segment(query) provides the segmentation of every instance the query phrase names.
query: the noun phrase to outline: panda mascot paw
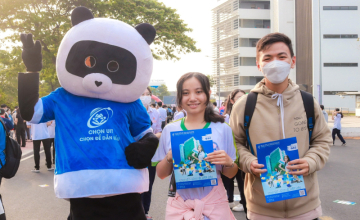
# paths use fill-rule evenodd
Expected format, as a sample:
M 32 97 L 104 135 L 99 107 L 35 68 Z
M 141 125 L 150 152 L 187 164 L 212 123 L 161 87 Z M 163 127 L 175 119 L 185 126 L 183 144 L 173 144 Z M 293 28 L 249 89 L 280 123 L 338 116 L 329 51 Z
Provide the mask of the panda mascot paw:
M 39 72 L 42 68 L 42 62 L 41 45 L 39 40 L 37 40 L 34 45 L 32 34 L 21 34 L 21 40 L 23 45 L 22 58 L 28 72 Z
M 147 133 L 140 141 L 132 143 L 125 149 L 125 153 L 128 164 L 133 167 L 137 169 L 142 169 L 147 167 L 151 165 L 151 160 L 156 151 L 159 141 L 159 140 L 155 135 L 151 133 Z

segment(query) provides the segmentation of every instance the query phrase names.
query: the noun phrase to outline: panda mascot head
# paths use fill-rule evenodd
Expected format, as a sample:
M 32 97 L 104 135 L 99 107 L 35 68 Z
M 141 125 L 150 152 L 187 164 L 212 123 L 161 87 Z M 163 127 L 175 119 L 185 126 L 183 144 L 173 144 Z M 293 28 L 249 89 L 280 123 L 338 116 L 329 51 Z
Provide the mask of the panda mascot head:
M 69 92 L 78 96 L 88 97 L 126 103 L 132 102 L 138 99 L 149 84 L 152 71 L 153 61 L 152 53 L 149 45 L 153 42 L 156 32 L 152 25 L 144 23 L 139 25 L 134 28 L 126 23 L 117 20 L 105 18 L 94 18 L 91 12 L 86 7 L 78 7 L 72 12 L 71 19 L 73 26 L 65 35 L 60 45 L 57 56 L 56 67 L 58 78 L 62 87 Z

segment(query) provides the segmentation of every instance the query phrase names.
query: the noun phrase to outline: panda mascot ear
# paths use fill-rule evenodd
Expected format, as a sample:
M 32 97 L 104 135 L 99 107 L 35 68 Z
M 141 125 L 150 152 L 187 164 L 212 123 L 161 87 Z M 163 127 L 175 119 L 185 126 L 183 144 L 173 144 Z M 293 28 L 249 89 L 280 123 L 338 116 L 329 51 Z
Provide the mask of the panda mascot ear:
M 73 11 L 71 15 L 72 26 L 74 26 L 86 20 L 93 19 L 94 17 L 91 11 L 85 7 L 81 6 L 80 7 L 76 7 Z
M 149 45 L 154 41 L 156 35 L 156 31 L 154 27 L 150 24 L 146 23 L 144 23 L 137 25 L 135 28 L 145 40 Z

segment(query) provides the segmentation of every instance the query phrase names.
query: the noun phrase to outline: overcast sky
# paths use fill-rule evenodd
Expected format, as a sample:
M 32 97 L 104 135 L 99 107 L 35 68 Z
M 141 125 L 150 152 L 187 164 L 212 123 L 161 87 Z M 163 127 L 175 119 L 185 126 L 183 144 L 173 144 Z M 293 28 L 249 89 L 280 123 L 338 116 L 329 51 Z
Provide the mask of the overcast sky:
M 217 0 L 159 0 L 169 7 L 174 8 L 187 25 L 194 30 L 187 35 L 191 37 L 196 41 L 197 48 L 201 49 L 201 52 L 182 55 L 180 55 L 181 59 L 178 61 L 169 61 L 163 60 L 159 61 L 155 60 L 154 65 L 152 79 L 160 79 L 164 80 L 170 92 L 176 90 L 176 82 L 182 75 L 188 72 L 200 72 L 207 75 L 212 73 L 212 64 L 211 60 L 212 54 L 212 34 L 211 9 L 217 4 Z

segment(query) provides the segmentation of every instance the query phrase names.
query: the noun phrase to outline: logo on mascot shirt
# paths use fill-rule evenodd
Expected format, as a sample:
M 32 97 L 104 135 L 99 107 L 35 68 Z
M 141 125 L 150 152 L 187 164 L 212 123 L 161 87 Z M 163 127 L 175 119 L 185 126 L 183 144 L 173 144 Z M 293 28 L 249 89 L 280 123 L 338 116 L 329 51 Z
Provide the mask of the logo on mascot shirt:
M 87 126 L 90 128 L 96 128 L 106 123 L 113 115 L 113 110 L 109 107 L 107 108 L 95 108 L 95 109 L 91 111 L 89 121 L 88 119 Z

